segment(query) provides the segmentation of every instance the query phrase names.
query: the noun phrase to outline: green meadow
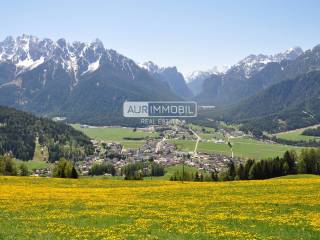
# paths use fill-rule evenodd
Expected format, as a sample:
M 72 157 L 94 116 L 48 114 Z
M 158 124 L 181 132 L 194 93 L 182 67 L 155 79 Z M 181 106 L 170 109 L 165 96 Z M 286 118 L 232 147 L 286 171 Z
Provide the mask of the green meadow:
M 319 219 L 320 205 L 319 201 L 320 177 L 309 178 L 304 176 L 298 179 L 276 179 L 253 181 L 217 182 L 182 182 L 160 181 L 135 181 L 92 179 L 87 178 L 73 179 L 40 178 L 28 177 L 6 177 L 0 176 L 0 239 L 28 240 L 33 239 L 90 239 L 94 240 L 103 239 L 129 239 L 133 240 L 150 239 L 187 240 L 250 240 L 258 240 L 273 239 L 290 240 L 294 239 L 313 240 L 320 239 L 320 223 Z
M 238 138 L 229 139 L 233 147 L 234 156 L 245 158 L 250 158 L 259 159 L 280 156 L 287 150 L 293 149 L 298 151 L 302 148 L 287 145 L 277 144 L 273 144 L 266 142 L 259 141 L 248 137 L 242 137 Z M 213 142 L 207 142 L 199 142 L 198 147 L 198 152 L 208 152 L 206 153 L 214 152 L 223 154 L 231 156 L 231 151 L 230 147 L 226 144 L 217 144 Z M 177 145 L 180 150 L 189 151 L 193 151 L 195 146 L 195 141 L 187 140 L 169 140 L 173 143 Z
M 306 141 L 315 140 L 320 141 L 320 137 L 312 136 L 302 135 L 302 134 L 305 129 L 305 128 L 301 129 L 298 129 L 285 132 L 280 132 L 282 133 L 275 134 L 276 137 L 282 139 L 296 141 Z
M 86 128 L 82 128 L 81 129 L 80 124 L 72 124 L 72 126 L 76 129 L 81 131 L 91 138 L 97 140 L 109 141 L 113 141 L 118 142 L 123 144 L 125 148 L 139 148 L 146 141 L 142 140 L 128 140 L 125 138 L 138 138 L 159 137 L 158 133 L 154 132 L 146 132 L 139 130 L 134 131 L 134 129 L 132 128 L 118 127 L 108 127 Z

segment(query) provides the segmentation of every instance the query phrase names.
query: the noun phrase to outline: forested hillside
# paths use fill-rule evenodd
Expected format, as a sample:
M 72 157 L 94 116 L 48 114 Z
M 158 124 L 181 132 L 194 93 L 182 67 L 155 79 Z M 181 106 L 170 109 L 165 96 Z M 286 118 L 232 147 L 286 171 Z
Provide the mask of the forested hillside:
M 49 148 L 49 160 L 54 161 L 58 159 L 58 158 L 67 154 L 75 159 L 79 158 L 83 155 L 92 153 L 93 147 L 89 138 L 82 133 L 65 124 L 54 122 L 48 119 L 36 117 L 28 113 L 5 107 L 0 106 L 0 156 L 7 152 L 11 152 L 17 159 L 29 160 L 33 158 L 36 138 L 38 137 L 40 144 Z
M 253 131 L 264 131 L 275 132 L 290 129 L 295 129 L 319 123 L 320 119 L 320 71 L 313 71 L 291 80 L 284 81 L 272 86 L 253 97 L 221 113 L 222 118 L 235 122 L 239 122 L 244 124 L 243 128 Z

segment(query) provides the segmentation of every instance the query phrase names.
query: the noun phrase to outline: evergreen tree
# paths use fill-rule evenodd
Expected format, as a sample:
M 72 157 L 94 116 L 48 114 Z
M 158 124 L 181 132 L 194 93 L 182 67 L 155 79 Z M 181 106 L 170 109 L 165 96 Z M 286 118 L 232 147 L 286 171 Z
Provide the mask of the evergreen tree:
M 255 162 L 255 160 L 249 159 L 245 162 L 244 171 L 244 180 L 248 180 L 249 178 L 249 173 L 251 168 Z
M 28 176 L 29 174 L 28 168 L 26 164 L 24 163 L 22 163 L 19 167 L 19 175 L 22 176 Z
M 284 162 L 283 167 L 283 174 L 286 175 L 290 173 L 290 168 L 288 164 L 288 162 Z
M 297 155 L 295 151 L 287 151 L 284 153 L 283 160 L 287 163 L 288 167 L 288 174 L 292 174 L 296 173 L 297 169 L 296 165 L 297 159 Z
M 247 179 L 246 176 L 245 169 L 242 163 L 240 163 L 237 169 L 236 179 L 240 180 L 244 180 Z
M 71 178 L 77 179 L 78 178 L 78 174 L 74 166 L 73 165 L 70 177 Z
M 236 170 L 234 162 L 232 160 L 228 163 L 228 167 L 227 174 L 229 180 L 234 180 L 234 179 L 236 176 Z
M 249 174 L 249 179 L 251 180 L 258 179 L 262 179 L 262 170 L 260 161 L 256 162 L 255 162 L 250 169 Z

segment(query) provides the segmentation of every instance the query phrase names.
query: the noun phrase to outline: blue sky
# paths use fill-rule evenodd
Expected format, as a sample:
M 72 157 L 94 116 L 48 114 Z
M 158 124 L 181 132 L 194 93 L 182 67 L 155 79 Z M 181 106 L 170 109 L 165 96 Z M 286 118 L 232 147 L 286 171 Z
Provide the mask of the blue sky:
M 41 38 L 48 37 L 56 40 L 63 37 L 70 41 L 78 40 L 83 41 L 91 41 L 99 37 L 104 43 L 105 47 L 114 49 L 138 62 L 151 60 L 162 66 L 177 66 L 181 72 L 186 73 L 196 70 L 204 70 L 217 65 L 230 65 L 252 53 L 261 53 L 272 54 L 286 49 L 293 46 L 300 46 L 304 49 L 311 48 L 315 45 L 320 43 L 320 1 L 312 0 L 205 0 L 116 0 L 112 1 L 94 0 L 63 0 L 45 1 L 35 0 L 23 1 L 12 0 L 1 2 L 0 29 L 0 39 L 4 39 L 7 35 L 17 36 L 23 33 L 35 35 Z

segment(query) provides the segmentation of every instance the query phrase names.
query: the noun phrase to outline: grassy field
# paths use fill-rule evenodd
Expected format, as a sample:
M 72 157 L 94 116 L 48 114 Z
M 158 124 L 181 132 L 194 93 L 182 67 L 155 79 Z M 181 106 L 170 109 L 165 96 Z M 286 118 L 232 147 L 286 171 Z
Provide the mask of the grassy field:
M 262 239 L 281 239 L 285 240 L 298 239 L 320 239 L 320 178 L 282 179 L 255 181 L 204 183 L 189 182 L 185 183 L 165 181 L 119 181 L 84 179 L 73 180 L 69 179 L 60 179 L 23 177 L 0 177 L 0 239 L 131 239 L 226 239 Z
M 49 167 L 51 165 L 48 163 L 40 160 L 32 160 L 26 161 L 18 160 L 14 159 L 15 163 L 19 166 L 20 164 L 25 163 L 29 170 L 37 169 L 41 169 Z
M 209 133 L 215 133 L 215 129 L 214 128 L 206 127 L 198 125 L 192 124 L 187 124 L 187 127 L 190 128 L 195 131 L 202 131 L 200 130 L 204 129 Z
M 93 139 L 110 141 L 126 141 L 122 138 L 129 137 L 133 137 L 137 138 L 144 137 L 142 138 L 149 137 L 154 137 L 158 135 L 158 134 L 154 132 L 150 132 L 138 131 L 140 130 L 135 131 L 131 128 L 114 127 L 98 128 L 81 128 L 79 124 L 73 124 L 72 126 L 76 129 L 81 131 L 83 132 L 91 138 Z
M 127 140 L 123 138 L 127 138 L 125 137 L 136 138 L 157 137 L 159 133 L 153 132 L 146 132 L 138 130 L 134 132 L 132 128 L 113 127 L 107 128 L 82 128 L 81 129 L 80 124 L 72 124 L 72 126 L 76 129 L 81 131 L 91 138 L 96 140 L 113 141 L 118 142 L 123 144 L 125 148 L 139 148 L 145 141 L 141 140 L 137 141 Z
M 298 129 L 290 131 L 280 133 L 276 134 L 277 138 L 289 140 L 298 141 L 304 141 L 315 140 L 320 141 L 320 137 L 310 136 L 302 135 L 302 132 L 307 128 L 301 128 L 303 129 Z M 316 126 L 318 126 L 317 124 Z
M 296 147 L 292 146 L 277 144 L 272 144 L 259 141 L 249 138 L 234 138 L 229 140 L 233 146 L 234 155 L 239 157 L 248 158 L 252 158 L 259 159 L 271 157 L 280 156 L 287 150 L 291 149 L 295 149 L 299 151 L 301 148 Z M 198 146 L 198 152 L 215 152 L 224 154 L 231 155 L 231 151 L 227 144 L 216 144 L 212 142 L 200 142 Z M 195 146 L 195 142 L 190 140 L 171 140 L 172 143 L 176 144 L 179 149 L 187 151 L 193 151 Z
M 253 158 L 258 159 L 270 157 L 281 156 L 286 150 L 291 149 L 299 150 L 301 148 L 278 144 L 272 144 L 259 141 L 249 138 L 235 138 L 230 140 L 233 145 L 233 149 L 235 156 L 246 158 Z M 83 132 L 91 138 L 96 140 L 115 141 L 123 144 L 125 148 L 130 148 L 137 149 L 145 142 L 144 140 L 134 141 L 128 140 L 124 140 L 125 137 L 154 137 L 159 135 L 156 133 L 144 132 L 139 130 L 135 132 L 130 128 L 122 128 L 118 127 L 112 128 L 80 128 L 80 124 L 74 124 L 73 127 Z M 231 155 L 230 148 L 225 144 L 215 144 L 212 142 L 200 142 L 198 148 L 198 152 L 214 152 Z M 195 146 L 195 141 L 187 140 L 170 140 L 170 142 L 175 143 L 180 150 L 189 151 L 193 151 Z M 219 132 L 215 132 L 213 128 L 205 128 L 210 133 L 200 134 L 201 139 L 222 139 L 224 138 Z M 192 128 L 198 130 L 202 127 L 195 125 L 188 125 Z
M 130 141 L 126 140 L 128 141 L 119 141 L 124 147 L 125 148 L 137 149 L 142 146 L 145 142 L 146 141 Z
M 319 175 L 307 174 L 298 174 L 296 175 L 288 175 L 275 178 L 273 179 L 294 179 L 309 178 L 318 178 L 319 180 L 320 176 Z

